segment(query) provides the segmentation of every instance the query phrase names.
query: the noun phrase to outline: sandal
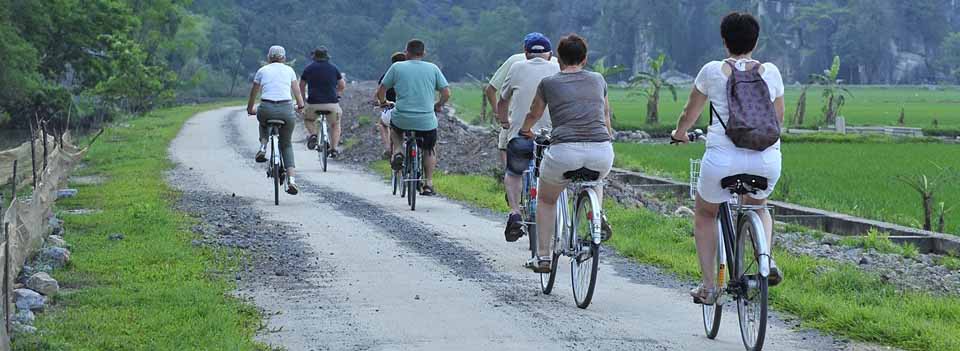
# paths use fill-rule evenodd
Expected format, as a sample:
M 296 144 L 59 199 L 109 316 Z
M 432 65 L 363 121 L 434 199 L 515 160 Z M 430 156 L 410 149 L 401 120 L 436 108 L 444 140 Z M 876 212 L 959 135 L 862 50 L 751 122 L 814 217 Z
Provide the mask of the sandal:
M 422 190 L 420 194 L 423 196 L 433 196 L 436 194 L 432 186 L 424 185 L 422 186 Z
M 524 267 L 532 270 L 536 273 L 550 273 L 552 269 L 551 270 L 552 258 L 549 256 L 540 256 L 529 259 L 525 264 Z
M 612 228 L 607 219 L 605 213 L 601 213 L 601 241 L 605 242 L 609 240 L 612 236 Z
M 710 305 L 715 304 L 719 296 L 716 288 L 708 289 L 702 284 L 695 288 L 689 292 L 695 304 Z
M 777 266 L 775 261 L 771 257 L 770 262 L 770 272 L 768 276 L 768 286 L 773 287 L 779 285 L 783 280 L 783 274 L 781 270 Z

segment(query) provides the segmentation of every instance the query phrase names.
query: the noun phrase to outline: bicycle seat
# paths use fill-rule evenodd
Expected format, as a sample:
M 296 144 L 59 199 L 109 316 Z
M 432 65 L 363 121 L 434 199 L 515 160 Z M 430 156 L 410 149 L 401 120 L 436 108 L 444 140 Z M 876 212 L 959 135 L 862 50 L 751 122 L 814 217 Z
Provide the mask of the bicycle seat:
M 599 180 L 600 176 L 600 172 L 588 169 L 584 167 L 576 170 L 565 172 L 563 175 L 564 179 L 570 180 L 574 182 L 591 182 Z
M 747 174 L 740 174 L 726 177 L 721 180 L 721 187 L 728 190 L 732 193 L 740 195 L 755 194 L 768 188 L 768 179 L 764 177 Z
M 332 114 L 332 112 L 328 110 L 317 110 L 314 112 L 318 115 L 328 115 Z
M 285 121 L 281 120 L 267 120 L 266 123 L 269 124 L 281 125 L 285 125 Z

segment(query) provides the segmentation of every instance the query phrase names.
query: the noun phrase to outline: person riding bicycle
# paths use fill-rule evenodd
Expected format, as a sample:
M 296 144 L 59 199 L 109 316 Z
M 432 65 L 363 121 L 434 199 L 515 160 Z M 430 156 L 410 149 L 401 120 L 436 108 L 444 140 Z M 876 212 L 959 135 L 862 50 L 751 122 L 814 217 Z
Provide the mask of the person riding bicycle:
M 515 63 L 524 61 L 528 59 L 524 47 L 523 52 L 511 56 L 500 65 L 488 83 L 484 90 L 484 95 L 488 103 L 492 108 L 499 121 L 506 118 L 504 111 L 504 115 L 500 115 L 500 94 L 497 93 L 502 89 L 503 84 L 510 69 Z M 505 167 L 507 160 L 507 146 L 508 142 L 515 134 L 509 133 L 509 126 L 502 125 L 498 135 L 498 141 L 497 146 L 500 154 L 501 162 Z M 556 63 L 557 61 L 556 57 L 550 57 L 550 61 Z M 523 41 L 520 46 L 526 46 Z
M 318 117 L 317 111 L 327 112 L 326 120 L 329 128 L 329 139 L 330 145 L 329 156 L 335 159 L 338 155 L 338 148 L 341 135 L 340 118 L 342 110 L 339 104 L 339 100 L 346 86 L 343 76 L 337 67 L 329 61 L 330 57 L 326 47 L 321 46 L 312 52 L 314 62 L 307 66 L 301 75 L 300 88 L 302 97 L 307 103 L 304 115 L 304 123 L 309 134 L 307 142 L 308 149 L 313 150 L 317 148 L 319 139 L 317 121 Z
M 427 196 L 434 195 L 433 175 L 437 162 L 436 151 L 438 120 L 436 115 L 450 98 L 449 84 L 437 65 L 422 60 L 426 54 L 425 44 L 421 40 L 413 39 L 406 44 L 406 61 L 394 63 L 387 71 L 377 91 L 377 100 L 380 105 L 386 104 L 386 91 L 391 88 L 395 89 L 397 96 L 396 104 L 391 119 L 391 136 L 394 153 L 391 160 L 391 165 L 394 170 L 402 170 L 405 155 L 401 152 L 404 132 L 412 131 L 422 152 L 425 179 L 421 194 Z M 440 94 L 439 102 L 435 100 L 438 90 Z
M 533 141 L 517 135 L 529 111 L 538 87 L 542 79 L 560 73 L 560 65 L 550 60 L 552 48 L 550 40 L 540 33 L 529 33 L 524 40 L 525 56 L 527 60 L 513 64 L 509 70 L 502 86 L 500 108 L 509 112 L 497 114 L 499 122 L 505 127 L 511 139 L 507 145 L 507 160 L 505 170 L 504 183 L 510 208 L 505 234 L 505 239 L 509 242 L 514 242 L 522 236 L 522 221 L 519 203 L 523 184 L 522 179 L 523 173 L 528 167 L 534 156 L 534 145 Z M 549 113 L 545 111 L 544 116 L 534 126 L 534 130 L 551 129 Z
M 396 101 L 396 90 L 392 88 L 386 91 L 385 98 L 385 104 L 380 106 L 382 110 L 380 120 L 377 126 L 380 133 L 384 148 L 384 158 L 389 159 L 392 154 L 392 144 L 390 136 L 390 126 L 394 105 Z M 391 57 L 391 63 L 401 62 L 406 60 L 406 55 L 402 52 L 396 52 Z M 379 79 L 378 84 L 381 84 L 386 73 L 384 73 Z
M 296 73 L 290 66 L 286 65 L 285 49 L 281 46 L 271 46 L 268 52 L 268 64 L 260 68 L 255 74 L 247 105 L 247 115 L 256 115 L 259 125 L 260 148 L 255 157 L 257 163 L 267 162 L 266 151 L 269 136 L 267 120 L 281 120 L 286 123 L 279 128 L 279 146 L 288 177 L 286 192 L 294 196 L 300 191 L 294 179 L 295 173 L 295 161 L 291 138 L 297 121 L 292 101 L 296 99 L 296 111 L 303 111 L 304 105 Z M 254 108 L 258 94 L 261 102 L 258 108 Z
M 725 60 L 708 62 L 698 74 L 686 105 L 680 117 L 673 138 L 681 142 L 688 142 L 687 131 L 695 124 L 708 101 L 712 104 L 711 121 L 706 138 L 706 151 L 702 159 L 695 206 L 695 239 L 702 275 L 702 284 L 689 293 L 696 299 L 706 304 L 713 304 L 718 294 L 714 275 L 706 272 L 715 272 L 718 229 L 716 222 L 720 204 L 731 199 L 731 192 L 721 187 L 721 179 L 742 173 L 768 178 L 768 189 L 744 197 L 745 205 L 765 205 L 767 197 L 772 193 L 781 173 L 781 154 L 779 141 L 762 151 L 737 147 L 727 134 L 724 127 L 729 121 L 728 81 L 734 69 L 741 71 L 758 70 L 769 91 L 769 95 L 778 120 L 782 126 L 784 111 L 784 85 L 778 68 L 771 63 L 762 63 L 752 58 L 752 54 L 757 45 L 761 28 L 758 22 L 751 14 L 735 12 L 724 17 L 720 29 L 722 38 L 729 55 Z M 768 241 L 772 245 L 773 224 L 769 210 L 760 210 L 759 214 L 763 222 Z M 782 274 L 771 259 L 769 282 L 772 287 L 782 281 Z
M 544 154 L 540 170 L 536 220 L 539 235 L 537 257 L 528 262 L 526 266 L 539 273 L 549 272 L 551 263 L 550 250 L 555 227 L 557 200 L 571 180 L 565 178 L 564 173 L 585 168 L 599 173 L 601 180 L 609 174 L 614 161 L 613 138 L 606 81 L 601 74 L 583 70 L 588 60 L 588 46 L 586 40 L 576 34 L 571 34 L 561 39 L 557 47 L 561 72 L 545 78 L 540 82 L 532 104 L 519 133 L 528 139 L 536 137 L 532 129 L 548 108 L 553 128 L 551 134 L 551 145 Z M 605 241 L 612 233 L 604 217 L 602 221 L 602 236 Z M 602 200 L 602 189 L 597 189 L 598 195 Z

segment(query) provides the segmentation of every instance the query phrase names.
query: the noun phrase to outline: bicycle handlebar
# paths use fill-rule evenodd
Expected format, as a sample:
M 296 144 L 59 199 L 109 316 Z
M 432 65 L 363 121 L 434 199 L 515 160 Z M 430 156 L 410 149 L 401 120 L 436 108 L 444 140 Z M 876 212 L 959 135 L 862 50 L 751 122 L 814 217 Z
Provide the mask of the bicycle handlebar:
M 700 129 L 695 129 L 694 131 L 687 134 L 688 141 L 684 141 L 677 139 L 673 137 L 673 131 L 671 134 L 671 140 L 670 144 L 677 144 L 689 142 L 695 142 L 703 138 L 705 133 Z

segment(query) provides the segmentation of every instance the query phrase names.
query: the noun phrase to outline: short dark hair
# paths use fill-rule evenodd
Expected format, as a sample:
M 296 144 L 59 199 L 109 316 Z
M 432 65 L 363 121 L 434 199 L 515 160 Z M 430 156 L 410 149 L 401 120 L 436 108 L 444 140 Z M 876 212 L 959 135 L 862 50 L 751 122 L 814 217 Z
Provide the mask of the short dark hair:
M 585 39 L 574 33 L 566 36 L 561 39 L 557 48 L 557 52 L 560 60 L 563 64 L 569 66 L 581 64 L 586 59 L 588 51 L 588 45 Z
M 402 52 L 395 52 L 391 57 L 391 62 L 394 63 L 404 61 L 406 60 L 406 54 Z
M 416 57 L 423 56 L 425 53 L 425 45 L 423 41 L 418 39 L 413 39 L 407 42 L 406 49 L 407 53 Z
M 727 48 L 731 54 L 738 55 L 747 54 L 755 49 L 759 38 L 760 30 L 760 25 L 757 19 L 749 13 L 743 12 L 732 12 L 724 17 L 721 24 L 721 35 L 725 42 Z

